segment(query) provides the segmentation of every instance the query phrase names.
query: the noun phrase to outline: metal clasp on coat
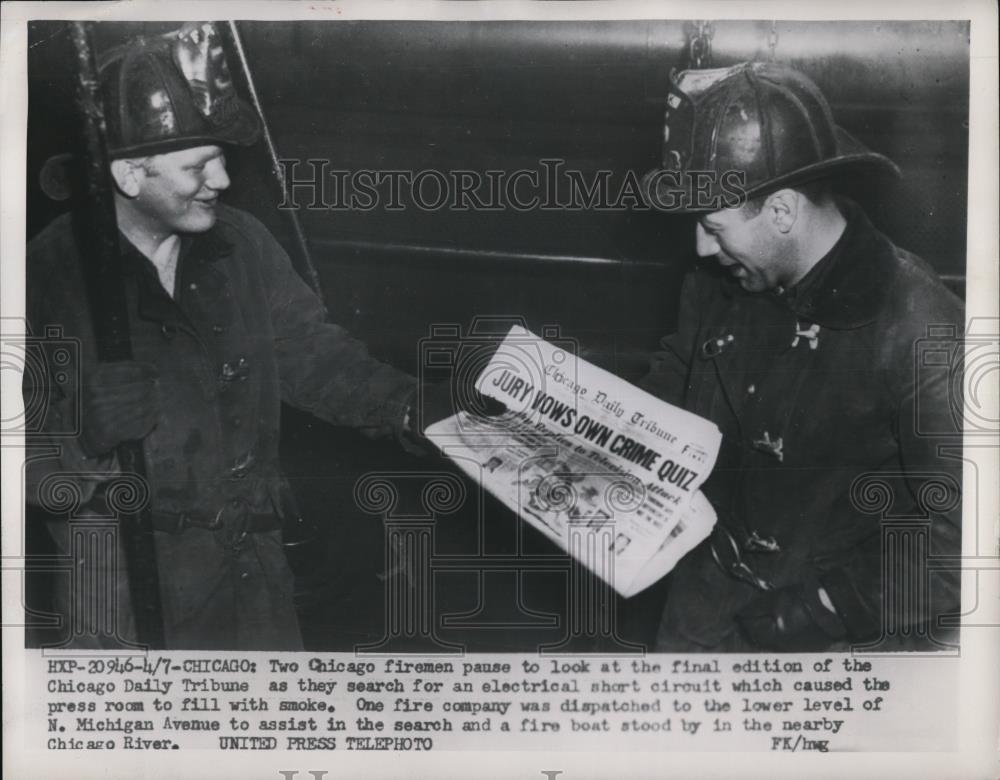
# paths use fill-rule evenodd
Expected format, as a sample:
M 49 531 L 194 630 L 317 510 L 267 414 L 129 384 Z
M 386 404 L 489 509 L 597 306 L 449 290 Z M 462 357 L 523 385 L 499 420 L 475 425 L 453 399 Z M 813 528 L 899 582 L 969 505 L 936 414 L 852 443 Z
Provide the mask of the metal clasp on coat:
M 782 551 L 777 541 L 773 536 L 761 537 L 756 530 L 753 530 L 746 539 L 744 543 L 744 549 L 749 552 L 776 553 Z
M 820 325 L 813 323 L 807 329 L 803 329 L 800 323 L 796 321 L 796 328 L 795 335 L 791 343 L 792 348 L 798 346 L 800 339 L 804 338 L 808 340 L 810 349 L 814 350 L 818 348 L 818 334 L 820 330 Z
M 248 518 L 249 508 L 246 502 L 241 499 L 235 498 L 226 501 L 217 512 L 215 520 L 219 528 L 223 531 L 226 545 L 234 555 L 240 551 L 248 535 Z
M 765 431 L 762 439 L 756 439 L 752 441 L 753 448 L 776 457 L 779 462 L 783 462 L 783 437 L 778 437 L 772 440 L 768 432 Z
M 775 588 L 768 580 L 758 575 L 756 571 L 744 560 L 741 547 L 733 536 L 721 523 L 717 523 L 713 530 L 710 545 L 710 550 L 715 563 L 725 572 L 731 576 L 765 592 L 771 591 Z
M 706 340 L 701 346 L 700 351 L 703 358 L 708 359 L 714 358 L 720 354 L 736 340 L 734 334 L 729 334 L 724 337 L 720 337 Z
M 238 379 L 245 380 L 249 373 L 249 363 L 246 358 L 241 356 L 238 359 L 235 364 L 226 361 L 222 366 L 220 378 L 222 382 L 231 382 Z
M 256 451 L 252 448 L 242 456 L 235 459 L 233 464 L 229 470 L 230 477 L 236 480 L 240 480 L 244 479 L 256 463 Z

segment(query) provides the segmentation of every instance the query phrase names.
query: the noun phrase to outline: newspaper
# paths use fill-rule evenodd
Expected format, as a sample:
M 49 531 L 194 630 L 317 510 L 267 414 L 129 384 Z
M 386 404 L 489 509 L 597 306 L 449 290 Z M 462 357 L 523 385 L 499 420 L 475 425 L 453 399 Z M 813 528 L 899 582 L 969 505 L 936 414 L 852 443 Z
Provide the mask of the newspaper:
M 518 326 L 513 326 L 475 383 L 477 391 L 504 404 L 505 414 L 484 418 L 463 411 L 428 428 L 427 436 L 467 474 L 528 523 L 554 541 L 625 597 L 633 596 L 665 576 L 682 557 L 710 534 L 717 516 L 699 489 L 714 467 L 722 436 L 714 423 L 661 400 Z

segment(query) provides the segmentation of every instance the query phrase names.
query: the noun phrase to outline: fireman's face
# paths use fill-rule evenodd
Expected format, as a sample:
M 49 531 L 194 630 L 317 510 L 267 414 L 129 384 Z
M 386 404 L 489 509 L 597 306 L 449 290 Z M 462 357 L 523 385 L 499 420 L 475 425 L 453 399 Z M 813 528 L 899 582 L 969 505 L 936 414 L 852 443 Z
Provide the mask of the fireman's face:
M 169 234 L 206 232 L 215 224 L 218 195 L 230 186 L 223 150 L 218 146 L 210 145 L 176 151 L 147 158 L 142 167 L 138 192 L 134 200 L 134 206 L 154 226 Z
M 699 219 L 696 229 L 696 251 L 700 257 L 713 257 L 736 278 L 743 289 L 752 292 L 761 292 L 789 284 L 795 271 L 780 231 L 776 229 L 775 214 L 766 203 L 758 213 L 752 214 L 744 209 L 726 209 L 704 215 Z

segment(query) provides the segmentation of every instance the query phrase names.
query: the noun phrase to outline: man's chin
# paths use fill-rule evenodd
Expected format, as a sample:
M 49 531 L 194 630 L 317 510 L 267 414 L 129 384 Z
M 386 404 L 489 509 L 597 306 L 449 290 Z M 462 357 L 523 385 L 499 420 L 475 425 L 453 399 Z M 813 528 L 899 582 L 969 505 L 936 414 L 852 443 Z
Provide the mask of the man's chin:
M 189 233 L 202 233 L 211 229 L 215 224 L 217 220 L 217 215 L 216 210 L 198 206 L 200 213 L 192 213 L 183 222 L 178 232 Z
M 737 279 L 738 283 L 742 289 L 748 292 L 755 293 L 765 292 L 768 288 L 767 285 L 760 280 L 747 276 L 742 276 Z

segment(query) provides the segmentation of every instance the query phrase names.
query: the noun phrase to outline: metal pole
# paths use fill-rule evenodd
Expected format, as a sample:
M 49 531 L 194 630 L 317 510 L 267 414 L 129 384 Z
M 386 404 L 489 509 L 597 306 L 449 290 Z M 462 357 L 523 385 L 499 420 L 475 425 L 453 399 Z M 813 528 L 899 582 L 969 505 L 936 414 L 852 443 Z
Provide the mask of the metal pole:
M 288 202 L 287 182 L 273 138 L 261 104 L 240 34 L 235 21 L 229 20 L 223 29 L 229 34 L 222 36 L 228 43 L 239 64 L 251 101 L 261 121 L 263 138 L 268 156 L 274 183 L 281 203 Z M 325 305 L 318 274 L 312 261 L 307 241 L 295 209 L 282 209 L 288 219 L 298 257 L 293 259 L 296 269 Z
M 106 142 L 106 126 L 92 41 L 92 22 L 70 22 L 71 34 L 76 56 L 77 105 L 81 115 L 85 169 L 85 196 L 81 201 L 77 234 L 95 334 L 98 359 L 106 362 L 131 360 L 132 352 L 128 321 L 128 311 Z M 151 513 L 147 502 L 135 515 L 119 515 L 118 527 L 123 541 L 133 610 L 139 642 L 153 648 L 164 647 L 163 621 Z M 145 478 L 145 466 L 141 441 L 119 444 L 117 455 L 122 472 Z

